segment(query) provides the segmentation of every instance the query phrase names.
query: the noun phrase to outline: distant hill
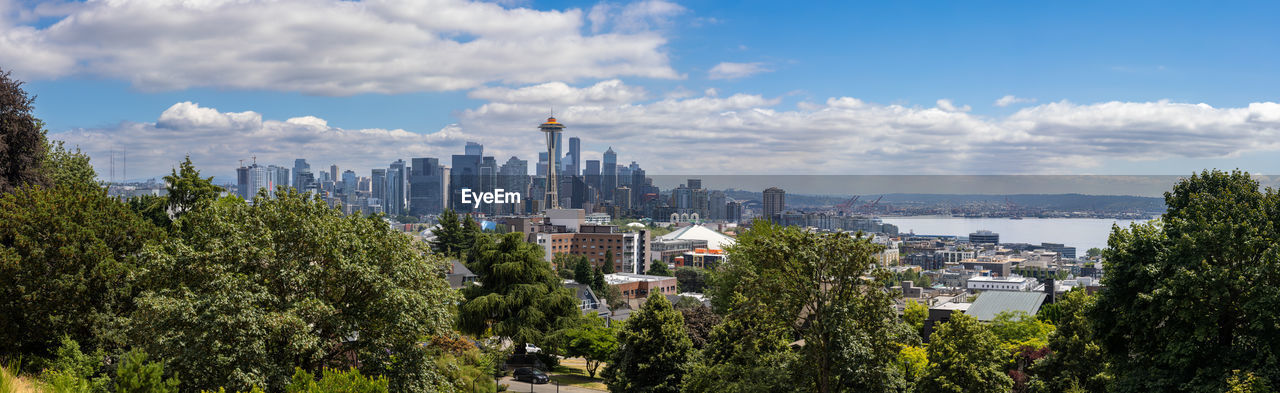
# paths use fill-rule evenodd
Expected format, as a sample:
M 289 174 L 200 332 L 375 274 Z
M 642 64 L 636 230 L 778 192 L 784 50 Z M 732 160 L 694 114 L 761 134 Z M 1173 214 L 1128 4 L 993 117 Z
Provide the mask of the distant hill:
M 880 202 L 898 205 L 905 204 L 933 206 L 946 205 L 959 206 L 971 204 L 998 204 L 1011 203 L 1024 208 L 1034 208 L 1059 211 L 1127 211 L 1138 210 L 1150 212 L 1159 212 L 1165 210 L 1164 199 L 1153 197 L 1073 194 L 1023 194 L 1001 195 L 971 194 L 885 194 Z M 847 200 L 850 196 L 787 194 L 786 198 L 788 207 L 806 208 L 827 207 L 835 205 Z M 760 201 L 763 193 L 757 192 L 731 189 L 726 191 L 726 195 L 738 200 Z M 859 204 L 873 201 L 881 195 L 864 195 L 858 200 Z

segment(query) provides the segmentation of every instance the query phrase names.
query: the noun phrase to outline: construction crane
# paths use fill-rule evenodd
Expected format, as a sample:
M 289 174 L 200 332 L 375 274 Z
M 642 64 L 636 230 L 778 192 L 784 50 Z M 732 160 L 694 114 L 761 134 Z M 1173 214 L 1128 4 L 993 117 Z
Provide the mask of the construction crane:
M 868 212 L 872 209 L 883 199 L 883 195 L 879 197 L 874 201 L 869 203 L 867 203 L 859 207 L 859 211 L 864 211 Z
M 852 207 L 855 202 L 861 197 L 856 195 L 849 199 L 835 206 L 838 212 L 844 215 L 851 213 Z

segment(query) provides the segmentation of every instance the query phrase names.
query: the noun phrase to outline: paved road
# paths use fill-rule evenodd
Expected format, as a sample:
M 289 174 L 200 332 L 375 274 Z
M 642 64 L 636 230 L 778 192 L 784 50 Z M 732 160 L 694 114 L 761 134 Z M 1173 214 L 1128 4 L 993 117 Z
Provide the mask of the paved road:
M 509 385 L 508 392 L 515 393 L 525 392 L 546 393 L 600 393 L 603 391 L 572 386 L 559 386 L 557 391 L 557 386 L 553 383 L 531 385 L 525 382 L 514 381 L 511 377 L 504 377 L 500 382 Z M 529 390 L 532 386 L 533 390 Z

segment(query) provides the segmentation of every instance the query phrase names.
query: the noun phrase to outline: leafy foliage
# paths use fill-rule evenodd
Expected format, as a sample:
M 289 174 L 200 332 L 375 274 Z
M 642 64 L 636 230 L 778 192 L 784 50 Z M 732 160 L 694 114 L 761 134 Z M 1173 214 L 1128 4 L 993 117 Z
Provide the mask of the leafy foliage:
M 136 278 L 143 246 L 163 235 L 158 229 L 136 216 L 119 200 L 107 196 L 105 189 L 84 183 L 74 183 L 50 188 L 28 187 L 0 196 L 0 262 L 0 325 L 0 357 L 19 355 L 48 357 L 65 335 L 91 351 L 100 348 L 118 348 L 123 344 L 121 316 L 131 312 L 138 289 Z
M 720 302 L 717 308 L 723 310 L 725 299 L 734 299 L 737 294 L 749 299 L 759 299 L 761 308 L 738 308 L 735 313 L 726 314 L 728 319 L 739 318 L 741 313 L 761 313 L 786 325 L 788 338 L 805 340 L 800 352 L 802 360 L 792 371 L 802 389 L 821 392 L 841 390 L 866 391 L 898 391 L 905 387 L 903 376 L 894 364 L 901 344 L 912 344 L 918 339 L 896 314 L 893 307 L 897 295 L 884 287 L 893 275 L 883 268 L 873 268 L 875 255 L 882 247 L 859 235 L 811 233 L 797 227 L 784 227 L 757 220 L 728 251 L 729 261 L 713 274 L 712 302 Z
M 589 315 L 581 318 L 575 326 L 556 332 L 557 340 L 563 342 L 564 356 L 575 357 L 583 357 L 586 361 L 586 369 L 590 377 L 594 378 L 598 369 L 603 361 L 611 359 L 618 347 L 617 333 L 615 328 L 607 327 L 603 318 L 593 315 Z
M 171 212 L 176 219 L 186 212 L 208 204 L 215 200 L 223 189 L 213 184 L 212 177 L 203 178 L 187 155 L 183 162 L 169 175 L 164 178 L 167 183 L 166 211 Z
M 47 151 L 46 141 L 42 123 L 34 116 L 34 98 L 22 89 L 23 82 L 11 78 L 11 72 L 0 70 L 0 193 L 7 193 L 24 185 L 45 185 L 47 180 L 43 168 Z
M 707 271 L 703 269 L 692 267 L 677 267 L 674 273 L 678 283 L 678 287 L 681 292 L 688 292 L 703 293 L 707 284 Z
M 118 369 L 115 381 L 117 393 L 178 393 L 179 381 L 173 377 L 164 379 L 164 366 L 160 363 L 147 361 L 148 357 L 145 353 L 138 351 L 133 351 L 124 356 Z
M 706 344 L 692 359 L 690 369 L 682 383 L 682 392 L 795 392 L 804 391 L 795 384 L 789 370 L 800 361 L 798 353 L 791 350 L 788 344 L 786 325 L 761 313 L 741 312 L 730 312 L 734 316 L 713 327 Z M 750 301 L 740 294 L 734 296 L 732 310 L 747 310 L 764 308 L 764 304 Z
M 704 349 L 708 342 L 709 337 L 714 327 L 721 322 L 721 317 L 715 314 L 710 308 L 693 298 L 689 297 L 681 297 L 680 301 L 692 300 L 695 305 L 689 306 L 683 306 L 678 302 L 675 306 L 682 314 L 684 321 L 686 333 L 690 339 L 694 348 L 700 350 Z
M 918 390 L 925 393 L 942 392 L 1002 393 L 1009 391 L 1014 382 L 1002 371 L 1008 355 L 1001 347 L 1000 339 L 972 316 L 956 313 L 951 320 L 940 325 L 933 333 L 927 350 L 930 367 L 927 375 Z
M 928 316 L 928 307 L 914 300 L 908 300 L 904 309 L 903 316 L 903 321 L 912 327 L 918 334 L 922 334 L 925 321 Z
M 1178 182 L 1165 196 L 1167 210 L 1160 222 L 1113 229 L 1105 255 L 1105 286 L 1091 315 L 1096 331 L 1114 371 L 1114 390 L 1120 392 L 1170 391 L 1217 392 L 1224 390 L 1226 377 L 1233 370 L 1249 371 L 1270 384 L 1280 383 L 1280 313 L 1275 312 L 1280 302 L 1280 212 L 1280 195 L 1268 188 L 1264 193 L 1247 172 L 1230 172 L 1204 171 Z
M 497 236 L 496 242 L 489 236 L 481 236 L 471 251 L 471 261 L 482 285 L 466 288 L 464 292 L 466 300 L 459 308 L 459 327 L 463 332 L 480 336 L 491 334 L 510 339 L 517 343 L 541 343 L 545 334 L 559 329 L 579 315 L 577 299 L 561 282 L 543 259 L 542 247 L 525 242 L 519 232 Z
M 61 342 L 61 346 L 56 350 L 56 356 L 49 364 L 41 374 L 41 379 L 47 390 L 55 392 L 63 392 L 106 393 L 111 385 L 111 378 L 98 372 L 102 367 L 103 350 L 99 350 L 93 355 L 84 354 L 77 343 L 69 338 L 64 337 Z
M 64 141 L 50 141 L 42 168 L 45 178 L 53 185 L 63 185 L 75 183 L 95 186 L 99 185 L 96 180 L 97 174 L 90 162 L 90 156 L 81 152 L 78 147 L 73 151 L 66 149 Z
M 693 351 L 692 344 L 685 333 L 683 317 L 661 293 L 653 292 L 648 298 L 644 305 L 626 321 L 626 325 L 618 334 L 619 347 L 603 374 L 610 391 L 627 392 L 643 391 L 657 393 L 680 391 L 681 381 L 688 367 L 688 360 Z
M 1096 296 L 1092 296 L 1083 290 L 1075 290 L 1066 293 L 1054 304 L 1058 310 L 1059 316 L 1055 331 L 1049 335 L 1048 346 L 1051 352 L 1031 366 L 1031 372 L 1043 385 L 1045 390 L 1053 392 L 1067 391 L 1074 387 L 1091 392 L 1104 392 L 1110 376 L 1106 373 L 1107 364 L 1087 313 L 1095 306 Z
M 659 261 L 653 261 L 650 265 L 649 271 L 646 272 L 646 274 L 658 276 L 673 276 L 673 274 L 665 262 Z
M 1005 311 L 997 314 L 995 319 L 990 322 L 989 327 L 999 340 L 1007 353 L 1012 353 L 1024 347 L 1029 347 L 1037 349 L 1047 347 L 1049 334 L 1053 332 L 1054 326 L 1038 319 L 1033 316 L 1021 311 Z
M 316 379 L 314 375 L 299 368 L 294 373 L 289 384 L 285 388 L 285 392 L 290 393 L 385 393 L 389 391 L 389 385 L 387 379 L 380 377 L 367 377 L 363 375 L 356 369 L 352 368 L 345 371 L 338 371 L 327 368 L 323 370 L 321 378 Z
M 147 248 L 144 255 L 151 263 L 144 276 L 150 289 L 137 299 L 139 309 L 132 314 L 132 342 L 168 360 L 186 386 L 199 390 L 222 386 L 243 391 L 257 385 L 272 391 L 282 390 L 295 366 L 314 371 L 330 366 L 345 367 L 358 360 L 364 368 L 386 376 L 399 391 L 424 391 L 444 381 L 431 367 L 431 360 L 418 343 L 419 338 L 446 332 L 451 324 L 454 293 L 443 279 L 444 262 L 374 217 L 344 216 L 318 199 L 291 191 L 277 193 L 272 199 L 263 190 L 252 205 L 232 196 L 188 212 L 175 222 L 175 240 Z
M 450 209 L 444 211 L 438 219 L 437 226 L 432 232 L 435 238 L 431 243 L 431 249 L 439 254 L 452 257 L 466 257 L 476 240 L 482 234 L 477 223 L 468 216 L 464 218 Z

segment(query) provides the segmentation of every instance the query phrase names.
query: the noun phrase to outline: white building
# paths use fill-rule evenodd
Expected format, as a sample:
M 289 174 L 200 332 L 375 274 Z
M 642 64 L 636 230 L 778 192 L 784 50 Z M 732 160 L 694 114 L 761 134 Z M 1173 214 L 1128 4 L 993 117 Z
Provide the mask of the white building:
M 1042 285 L 1034 277 L 1023 277 L 1015 275 L 1005 277 L 976 276 L 968 278 L 966 288 L 972 291 L 984 291 L 988 290 L 1009 291 L 1038 291 L 1042 289 Z

